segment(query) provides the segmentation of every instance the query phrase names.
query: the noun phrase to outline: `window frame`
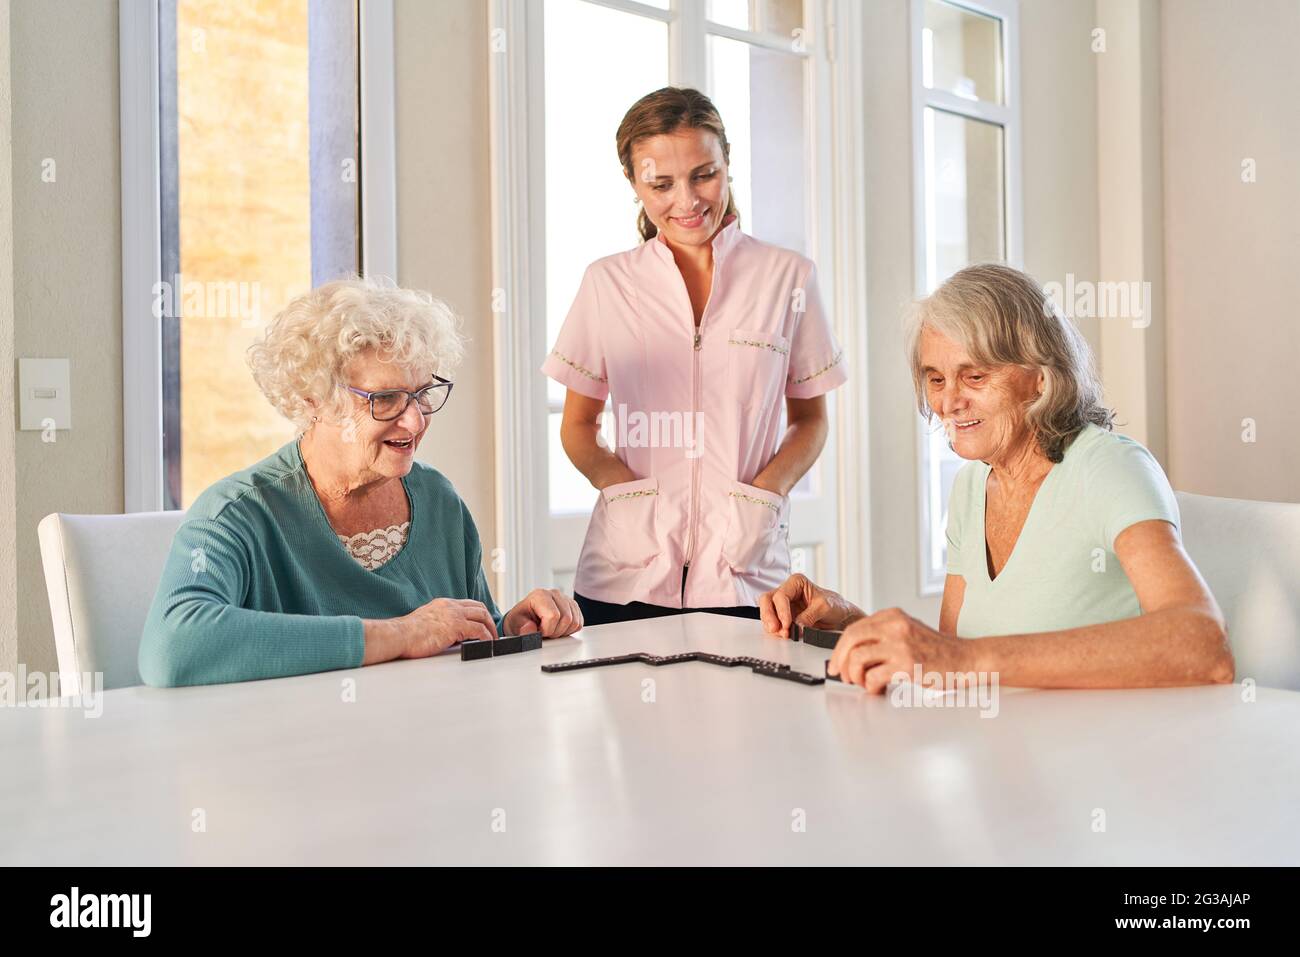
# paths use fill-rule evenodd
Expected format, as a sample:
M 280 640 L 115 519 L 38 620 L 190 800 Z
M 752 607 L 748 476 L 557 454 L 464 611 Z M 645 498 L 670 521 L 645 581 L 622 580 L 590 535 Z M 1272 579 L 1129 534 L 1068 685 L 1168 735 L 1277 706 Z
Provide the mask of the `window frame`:
M 911 0 L 910 42 L 911 58 L 913 167 L 914 273 L 915 294 L 920 297 L 928 293 L 927 245 L 929 240 L 925 198 L 924 111 L 930 108 L 1003 128 L 1003 181 L 1006 263 L 1023 268 L 1023 198 L 1019 38 L 1020 16 L 1017 0 L 940 0 L 947 4 L 1002 21 L 1003 103 L 967 99 L 943 90 L 924 87 L 922 41 L 926 0 Z M 933 523 L 941 519 L 931 513 L 928 477 L 931 466 L 927 423 L 918 417 L 916 430 L 918 527 L 918 597 L 932 597 L 943 593 L 946 571 L 932 572 L 929 566 L 929 547 Z
M 164 508 L 163 373 L 161 321 L 153 316 L 154 287 L 163 279 L 161 202 L 159 42 L 159 0 L 120 3 L 119 32 L 122 226 L 123 448 L 124 512 L 160 511 Z M 360 224 L 363 273 L 397 278 L 395 107 L 393 61 L 393 0 L 359 0 L 361 197 Z

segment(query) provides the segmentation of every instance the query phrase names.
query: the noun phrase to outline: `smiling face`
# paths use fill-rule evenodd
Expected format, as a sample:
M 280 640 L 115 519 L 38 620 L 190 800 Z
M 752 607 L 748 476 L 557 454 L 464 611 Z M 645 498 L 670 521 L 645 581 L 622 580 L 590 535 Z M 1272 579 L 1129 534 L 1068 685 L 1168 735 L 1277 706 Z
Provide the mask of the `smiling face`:
M 637 141 L 632 149 L 633 186 L 649 218 L 668 243 L 681 246 L 695 246 L 707 244 L 721 226 L 728 204 L 727 167 L 717 134 L 705 129 L 683 128 L 672 133 L 653 136 Z
M 368 399 L 347 391 L 343 403 L 342 414 L 323 414 L 313 427 L 314 442 L 329 460 L 338 463 L 340 473 L 350 476 L 349 484 L 355 486 L 388 478 L 401 478 L 411 471 L 415 452 L 427 430 L 428 420 L 412 400 L 399 417 L 390 421 L 377 421 L 371 416 Z M 415 375 L 390 362 L 385 362 L 370 349 L 355 357 L 347 368 L 343 380 L 345 384 L 369 393 L 393 389 L 417 390 L 434 382 L 430 375 Z
M 1012 365 L 992 365 L 977 363 L 962 345 L 927 325 L 920 333 L 919 350 L 925 393 L 929 406 L 942 421 L 953 449 L 961 458 L 998 464 L 1033 447 L 1034 439 L 1025 417 L 1025 409 L 1042 392 L 1043 378 L 1041 372 Z

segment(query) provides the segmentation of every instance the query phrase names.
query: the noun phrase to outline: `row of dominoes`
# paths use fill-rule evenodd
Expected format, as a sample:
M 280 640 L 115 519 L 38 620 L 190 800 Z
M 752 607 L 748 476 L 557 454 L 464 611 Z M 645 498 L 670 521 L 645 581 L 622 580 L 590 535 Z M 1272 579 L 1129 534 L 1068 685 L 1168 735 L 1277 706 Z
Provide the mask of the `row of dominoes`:
M 634 662 L 656 667 L 683 662 L 698 661 L 725 667 L 748 666 L 753 673 L 809 685 L 818 685 L 827 681 L 840 682 L 839 678 L 826 672 L 822 677 L 794 670 L 788 665 L 748 656 L 725 656 L 702 652 L 688 652 L 669 655 L 656 655 L 644 652 L 616 656 L 550 664 L 541 666 L 542 672 L 555 673 Z M 505 636 L 492 640 L 468 640 L 461 643 L 461 661 L 480 660 L 538 650 L 542 647 L 542 637 L 538 632 L 525 635 Z M 842 633 L 812 628 L 796 624 L 790 629 L 791 639 L 825 649 L 833 649 Z
M 657 667 L 684 662 L 703 662 L 725 667 L 745 666 L 750 668 L 753 673 L 807 685 L 820 685 L 826 678 L 794 670 L 788 665 L 747 656 L 724 656 L 703 652 L 689 652 L 663 656 L 642 652 L 616 656 L 542 665 L 541 670 L 547 673 L 556 673 L 635 662 Z
M 523 635 L 505 636 L 492 640 L 480 640 L 472 639 L 460 643 L 462 661 L 479 660 L 531 651 L 541 650 L 542 644 L 542 636 L 539 632 Z

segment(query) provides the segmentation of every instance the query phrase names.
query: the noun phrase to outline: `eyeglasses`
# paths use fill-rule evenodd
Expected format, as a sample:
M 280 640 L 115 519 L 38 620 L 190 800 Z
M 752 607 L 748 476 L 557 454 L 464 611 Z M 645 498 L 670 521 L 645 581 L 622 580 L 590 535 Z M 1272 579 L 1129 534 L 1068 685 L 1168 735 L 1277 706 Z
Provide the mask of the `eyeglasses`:
M 388 390 L 369 392 L 347 386 L 349 391 L 368 400 L 372 418 L 377 421 L 389 421 L 399 418 L 406 410 L 412 400 L 416 401 L 419 411 L 426 417 L 432 415 L 441 409 L 449 396 L 454 383 L 434 374 L 435 383 L 416 391 L 398 390 Z

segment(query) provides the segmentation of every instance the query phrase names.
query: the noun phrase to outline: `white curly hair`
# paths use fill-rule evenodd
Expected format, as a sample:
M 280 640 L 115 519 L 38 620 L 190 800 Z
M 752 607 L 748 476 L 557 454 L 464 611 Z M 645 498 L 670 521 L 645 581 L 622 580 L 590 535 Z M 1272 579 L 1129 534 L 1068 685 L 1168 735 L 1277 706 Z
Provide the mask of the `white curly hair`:
M 464 357 L 464 340 L 459 330 L 460 322 L 447 304 L 423 291 L 400 288 L 387 279 L 353 278 L 330 281 L 292 300 L 269 323 L 263 335 L 246 352 L 254 380 L 272 405 L 302 432 L 310 426 L 314 401 L 320 408 L 341 410 L 346 376 L 350 362 L 366 350 L 375 350 L 378 356 L 421 378 L 437 372 L 445 377 Z

